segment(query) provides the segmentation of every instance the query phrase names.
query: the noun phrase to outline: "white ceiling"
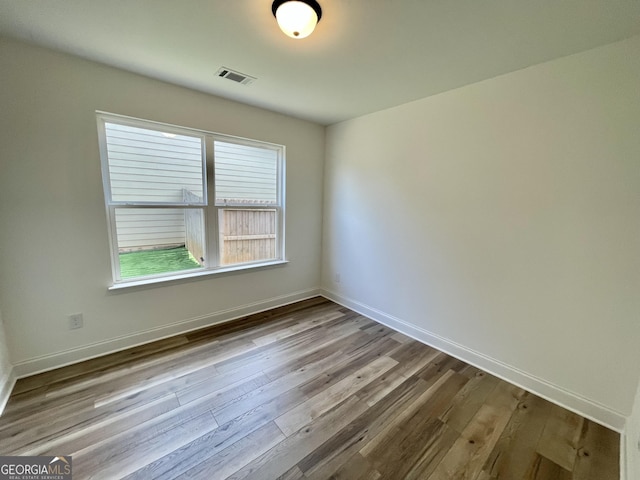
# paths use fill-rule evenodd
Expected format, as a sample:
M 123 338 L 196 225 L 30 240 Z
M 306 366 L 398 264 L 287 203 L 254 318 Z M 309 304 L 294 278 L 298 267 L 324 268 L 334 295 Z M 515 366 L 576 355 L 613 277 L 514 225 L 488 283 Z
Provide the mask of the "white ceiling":
M 314 34 L 303 40 L 290 39 L 280 32 L 271 12 L 271 0 L 0 0 L 0 35 L 16 38 L 191 88 L 299 117 L 326 125 L 424 97 L 553 59 L 640 34 L 640 0 L 319 0 L 324 14 Z M 247 87 L 215 76 L 222 65 L 259 78 Z

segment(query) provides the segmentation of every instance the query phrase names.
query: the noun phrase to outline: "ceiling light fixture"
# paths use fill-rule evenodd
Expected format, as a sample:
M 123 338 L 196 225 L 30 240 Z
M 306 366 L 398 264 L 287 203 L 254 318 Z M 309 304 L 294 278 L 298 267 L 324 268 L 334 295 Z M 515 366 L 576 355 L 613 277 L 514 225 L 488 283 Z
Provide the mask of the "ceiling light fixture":
M 281 30 L 288 36 L 292 38 L 299 39 L 309 36 L 314 30 L 322 15 L 322 10 L 318 2 L 314 0 L 275 0 L 272 5 L 272 12 L 276 19 Z

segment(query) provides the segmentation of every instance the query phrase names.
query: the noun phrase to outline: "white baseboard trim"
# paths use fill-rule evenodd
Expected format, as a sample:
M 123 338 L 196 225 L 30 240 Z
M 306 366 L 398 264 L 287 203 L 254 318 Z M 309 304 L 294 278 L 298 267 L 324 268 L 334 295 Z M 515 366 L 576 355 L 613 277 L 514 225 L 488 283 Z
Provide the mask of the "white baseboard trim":
M 403 321 L 393 316 L 374 308 L 326 289 L 322 289 L 321 294 L 328 299 L 368 317 L 408 336 L 479 368 L 491 374 L 541 397 L 549 401 L 618 432 L 622 434 L 626 421 L 625 415 L 606 406 L 507 364 L 482 353 L 475 351 L 453 341 Z
M 2 415 L 16 382 L 17 378 L 15 372 L 15 367 L 12 367 L 8 373 L 0 382 L 0 415 Z
M 13 370 L 15 378 L 22 378 L 72 364 L 113 353 L 155 341 L 233 320 L 321 295 L 320 289 L 314 288 L 268 299 L 181 321 L 129 335 L 122 336 L 64 351 L 32 358 L 16 363 Z

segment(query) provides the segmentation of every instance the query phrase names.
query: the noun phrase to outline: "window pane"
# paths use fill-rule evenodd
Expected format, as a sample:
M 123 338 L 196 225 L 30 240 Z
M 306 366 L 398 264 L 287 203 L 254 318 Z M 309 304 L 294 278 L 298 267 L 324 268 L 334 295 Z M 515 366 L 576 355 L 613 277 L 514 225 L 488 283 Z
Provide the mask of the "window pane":
M 276 259 L 276 217 L 277 213 L 275 209 L 219 209 L 220 265 L 227 265 Z
M 204 262 L 204 227 L 203 210 L 196 208 L 189 209 L 163 208 L 115 208 L 115 218 L 121 275 L 122 279 L 200 268 Z
M 219 141 L 214 141 L 215 163 L 215 177 L 216 205 L 276 205 L 278 201 L 277 186 L 278 153 L 274 150 Z
M 115 202 L 136 202 L 203 203 L 204 193 L 202 141 L 199 137 L 182 135 L 106 122 L 105 126 L 106 142 L 111 193 L 111 200 Z M 193 196 L 188 199 L 184 198 L 189 192 Z

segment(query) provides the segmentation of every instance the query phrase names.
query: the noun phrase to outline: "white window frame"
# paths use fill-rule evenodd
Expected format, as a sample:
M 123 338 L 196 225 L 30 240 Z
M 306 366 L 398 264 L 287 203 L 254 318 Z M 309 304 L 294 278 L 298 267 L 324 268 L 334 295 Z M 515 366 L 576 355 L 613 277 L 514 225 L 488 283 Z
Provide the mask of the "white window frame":
M 114 289 L 180 280 L 207 275 L 266 267 L 287 263 L 285 253 L 285 146 L 272 143 L 255 140 L 131 117 L 105 112 L 97 111 L 98 133 L 104 194 L 108 226 L 113 284 L 108 289 Z M 203 159 L 203 202 L 199 204 L 164 202 L 133 202 L 113 201 L 111 197 L 111 188 L 106 137 L 105 123 L 112 123 L 201 138 Z M 122 279 L 120 269 L 116 223 L 116 208 L 151 208 L 202 209 L 204 221 L 205 259 L 203 267 L 194 269 Z M 270 149 L 277 153 L 277 176 L 276 181 L 277 201 L 276 205 L 267 204 L 263 205 L 216 205 L 214 142 L 219 141 L 254 147 Z M 267 260 L 220 266 L 219 216 L 221 210 L 234 208 L 257 210 L 276 210 L 276 258 Z

